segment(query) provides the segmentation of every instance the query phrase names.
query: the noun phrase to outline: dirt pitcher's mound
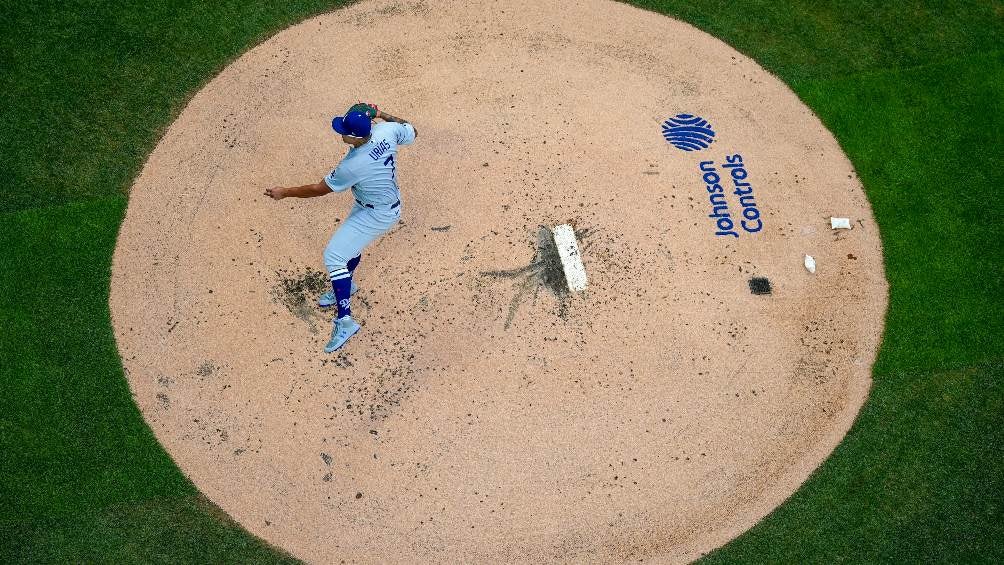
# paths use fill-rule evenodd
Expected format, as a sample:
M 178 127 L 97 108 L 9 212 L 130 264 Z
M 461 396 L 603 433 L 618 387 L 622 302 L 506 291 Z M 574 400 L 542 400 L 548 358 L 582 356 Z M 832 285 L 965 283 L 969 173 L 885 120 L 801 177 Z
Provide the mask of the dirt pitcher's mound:
M 250 531 L 313 562 L 439 562 L 688 560 L 743 532 L 794 491 L 840 441 L 866 396 L 887 300 L 879 237 L 860 183 L 832 136 L 783 84 L 725 44 L 677 21 L 613 2 L 429 2 L 364 2 L 292 27 L 245 54 L 197 94 L 154 151 L 134 187 L 115 257 L 111 304 L 118 343 L 137 403 L 166 449 L 200 489 Z M 322 354 L 331 319 L 313 301 L 326 287 L 321 250 L 352 202 L 349 194 L 275 202 L 261 195 L 266 187 L 317 182 L 348 149 L 330 129 L 330 118 L 361 98 L 415 122 L 419 140 L 399 153 L 403 223 L 364 253 L 353 308 L 364 329 L 337 355 Z M 555 280 L 546 229 L 567 222 L 576 229 L 590 283 L 585 293 L 567 294 Z M 853 230 L 830 230 L 830 216 L 849 217 Z M 817 261 L 814 275 L 802 264 L 807 253 Z

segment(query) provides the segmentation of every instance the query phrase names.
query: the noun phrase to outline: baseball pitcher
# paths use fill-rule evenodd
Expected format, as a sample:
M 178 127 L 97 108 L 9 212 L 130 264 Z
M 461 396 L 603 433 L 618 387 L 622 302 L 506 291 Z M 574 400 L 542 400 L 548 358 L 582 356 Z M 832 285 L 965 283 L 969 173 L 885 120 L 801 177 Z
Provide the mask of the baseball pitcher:
M 417 137 L 417 130 L 405 120 L 390 115 L 371 104 L 360 103 L 352 106 L 344 116 L 337 116 L 332 121 L 332 127 L 351 148 L 335 169 L 319 183 L 293 187 L 278 187 L 267 189 L 264 194 L 275 200 L 291 197 L 310 198 L 351 189 L 355 202 L 348 216 L 332 236 L 324 251 L 323 257 L 333 289 L 320 296 L 319 303 L 322 307 L 338 306 L 331 337 L 324 349 L 328 354 L 342 347 L 350 337 L 359 331 L 360 326 L 351 316 L 350 297 L 357 289 L 351 278 L 360 261 L 363 249 L 393 227 L 401 217 L 401 198 L 396 176 L 398 146 L 411 144 Z M 373 123 L 373 119 L 381 119 L 382 123 Z

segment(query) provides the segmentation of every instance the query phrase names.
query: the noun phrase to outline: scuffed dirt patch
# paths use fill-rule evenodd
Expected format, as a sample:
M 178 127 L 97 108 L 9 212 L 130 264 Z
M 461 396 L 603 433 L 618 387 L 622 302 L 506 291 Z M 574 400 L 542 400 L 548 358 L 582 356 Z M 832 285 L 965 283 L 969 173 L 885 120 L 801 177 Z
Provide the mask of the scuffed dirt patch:
M 566 319 L 570 293 L 558 250 L 555 244 L 551 229 L 545 226 L 540 226 L 537 233 L 537 244 L 536 253 L 529 265 L 514 269 L 487 271 L 480 274 L 489 278 L 514 280 L 515 293 L 510 303 L 504 325 L 505 330 L 510 327 L 521 304 L 528 299 L 535 302 L 541 289 L 547 289 L 558 301 L 557 317 Z M 583 229 L 575 232 L 580 245 L 589 234 L 589 230 Z M 583 251 L 587 248 L 582 246 Z
M 316 298 L 328 289 L 329 283 L 327 276 L 324 272 L 309 268 L 305 268 L 299 271 L 277 270 L 274 275 L 277 281 L 270 289 L 270 293 L 274 300 L 283 306 L 297 318 L 307 323 L 312 333 L 318 333 L 318 320 L 324 319 L 316 302 Z

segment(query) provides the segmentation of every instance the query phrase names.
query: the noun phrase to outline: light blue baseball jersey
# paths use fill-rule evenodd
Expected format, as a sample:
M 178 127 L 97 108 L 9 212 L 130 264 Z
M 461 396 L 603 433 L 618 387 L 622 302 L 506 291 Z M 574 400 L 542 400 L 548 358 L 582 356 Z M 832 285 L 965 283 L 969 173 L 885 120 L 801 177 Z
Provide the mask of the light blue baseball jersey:
M 398 146 L 411 144 L 415 139 L 415 129 L 409 124 L 402 124 L 394 122 L 382 122 L 372 126 L 370 140 L 364 145 L 350 149 L 338 166 L 325 177 L 325 183 L 333 192 L 341 192 L 351 187 L 354 197 L 361 203 L 380 206 L 390 206 L 401 200 L 396 177 L 396 158 Z

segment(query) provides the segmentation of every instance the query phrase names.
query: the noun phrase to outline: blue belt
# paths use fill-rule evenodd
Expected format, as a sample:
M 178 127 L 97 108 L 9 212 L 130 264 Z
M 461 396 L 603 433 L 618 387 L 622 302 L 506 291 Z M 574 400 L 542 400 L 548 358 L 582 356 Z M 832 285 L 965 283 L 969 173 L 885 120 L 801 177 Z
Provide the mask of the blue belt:
M 356 201 L 359 205 L 372 209 L 379 209 L 373 205 L 364 203 L 362 202 L 357 199 Z M 399 200 L 393 204 L 388 208 L 390 209 L 394 209 L 400 206 L 400 200 Z

